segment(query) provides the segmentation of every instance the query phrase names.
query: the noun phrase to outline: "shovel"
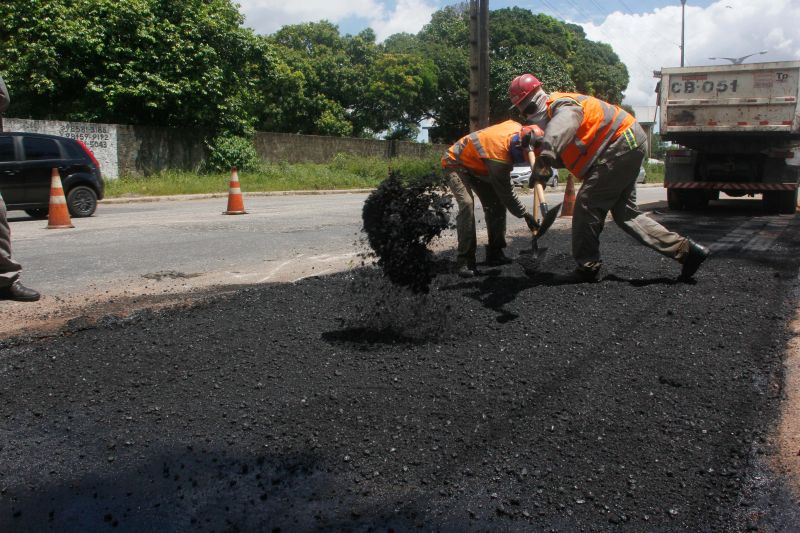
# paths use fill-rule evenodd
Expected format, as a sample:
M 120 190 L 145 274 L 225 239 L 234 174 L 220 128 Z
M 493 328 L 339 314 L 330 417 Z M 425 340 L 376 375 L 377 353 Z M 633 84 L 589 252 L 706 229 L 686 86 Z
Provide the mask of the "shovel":
M 532 264 L 525 264 L 526 270 L 533 270 L 537 269 L 547 252 L 546 248 L 539 250 L 538 241 L 552 225 L 557 217 L 562 204 L 560 203 L 552 208 L 548 207 L 544 194 L 544 190 L 540 181 L 535 180 L 534 185 L 534 203 L 533 207 L 534 217 L 540 221 L 539 211 L 541 211 L 541 221 L 539 227 L 532 231 L 532 247 L 530 251 L 526 252 L 530 257 Z M 535 156 L 532 150 L 529 153 L 529 159 L 532 171 L 531 178 L 533 181 L 535 175 L 534 172 Z

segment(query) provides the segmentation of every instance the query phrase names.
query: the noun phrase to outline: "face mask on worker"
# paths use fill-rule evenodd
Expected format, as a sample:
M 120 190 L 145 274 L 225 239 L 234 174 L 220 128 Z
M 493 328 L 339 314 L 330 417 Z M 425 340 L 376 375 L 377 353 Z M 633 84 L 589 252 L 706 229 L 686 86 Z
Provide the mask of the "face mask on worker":
M 522 113 L 528 123 L 534 124 L 543 129 L 548 121 L 546 101 L 548 96 L 542 89 L 536 92 L 531 100 L 523 110 Z

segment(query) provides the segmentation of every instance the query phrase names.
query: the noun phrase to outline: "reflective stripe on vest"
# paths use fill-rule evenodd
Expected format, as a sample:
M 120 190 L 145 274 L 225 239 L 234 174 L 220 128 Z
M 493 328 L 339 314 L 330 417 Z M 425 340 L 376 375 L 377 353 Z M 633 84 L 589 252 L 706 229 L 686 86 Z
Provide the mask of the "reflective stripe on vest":
M 458 142 L 452 145 L 442 160 L 442 167 L 457 166 L 463 167 L 479 175 L 485 175 L 489 173 L 484 160 L 488 159 L 511 163 L 512 159 L 510 152 L 510 140 L 513 135 L 518 134 L 522 124 L 509 120 L 499 124 L 485 128 L 462 137 Z
M 578 129 L 572 142 L 567 145 L 559 155 L 565 166 L 574 176 L 583 179 L 598 157 L 609 144 L 615 140 L 635 122 L 635 118 L 621 108 L 607 103 L 594 97 L 573 93 L 552 93 L 547 102 L 549 115 L 551 106 L 556 100 L 566 98 L 574 100 L 580 104 L 583 110 L 583 120 Z

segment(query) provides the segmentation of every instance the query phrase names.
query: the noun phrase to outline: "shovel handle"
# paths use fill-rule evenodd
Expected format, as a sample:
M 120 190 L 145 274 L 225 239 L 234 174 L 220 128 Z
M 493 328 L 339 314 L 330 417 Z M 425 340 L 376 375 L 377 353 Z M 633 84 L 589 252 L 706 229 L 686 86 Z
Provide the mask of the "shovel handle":
M 535 179 L 534 168 L 536 160 L 535 154 L 532 150 L 528 150 L 528 157 L 531 169 L 531 179 L 534 183 L 533 187 L 534 191 L 533 208 L 533 212 L 534 218 L 538 221 L 547 213 L 544 211 L 545 199 L 543 186 L 539 180 Z M 533 232 L 534 236 L 538 236 L 538 231 L 534 230 Z

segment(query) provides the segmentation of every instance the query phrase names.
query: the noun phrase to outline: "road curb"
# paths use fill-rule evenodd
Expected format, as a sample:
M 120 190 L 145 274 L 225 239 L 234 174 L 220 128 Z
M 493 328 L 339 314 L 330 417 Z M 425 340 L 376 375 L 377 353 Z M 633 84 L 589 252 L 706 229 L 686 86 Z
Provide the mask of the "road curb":
M 108 198 L 98 201 L 100 205 L 158 202 L 171 201 L 187 201 L 220 198 L 226 198 L 229 192 L 224 192 L 197 194 L 154 196 L 135 196 Z M 255 192 L 245 192 L 244 197 L 282 196 L 301 195 L 355 194 L 361 194 L 373 192 L 374 188 L 365 188 L 361 189 L 319 190 L 279 191 Z M 663 187 L 663 184 L 641 184 L 637 187 Z M 545 192 L 563 192 L 566 187 L 560 186 Z
M 141 203 L 171 201 L 186 201 L 219 198 L 227 198 L 228 192 L 213 193 L 159 196 L 133 196 L 127 197 L 107 198 L 97 202 L 102 205 L 112 204 Z M 244 193 L 244 197 L 278 196 L 301 195 L 345 194 L 360 194 L 372 192 L 375 189 L 347 189 L 345 190 L 311 190 L 289 191 L 279 191 L 257 192 Z

